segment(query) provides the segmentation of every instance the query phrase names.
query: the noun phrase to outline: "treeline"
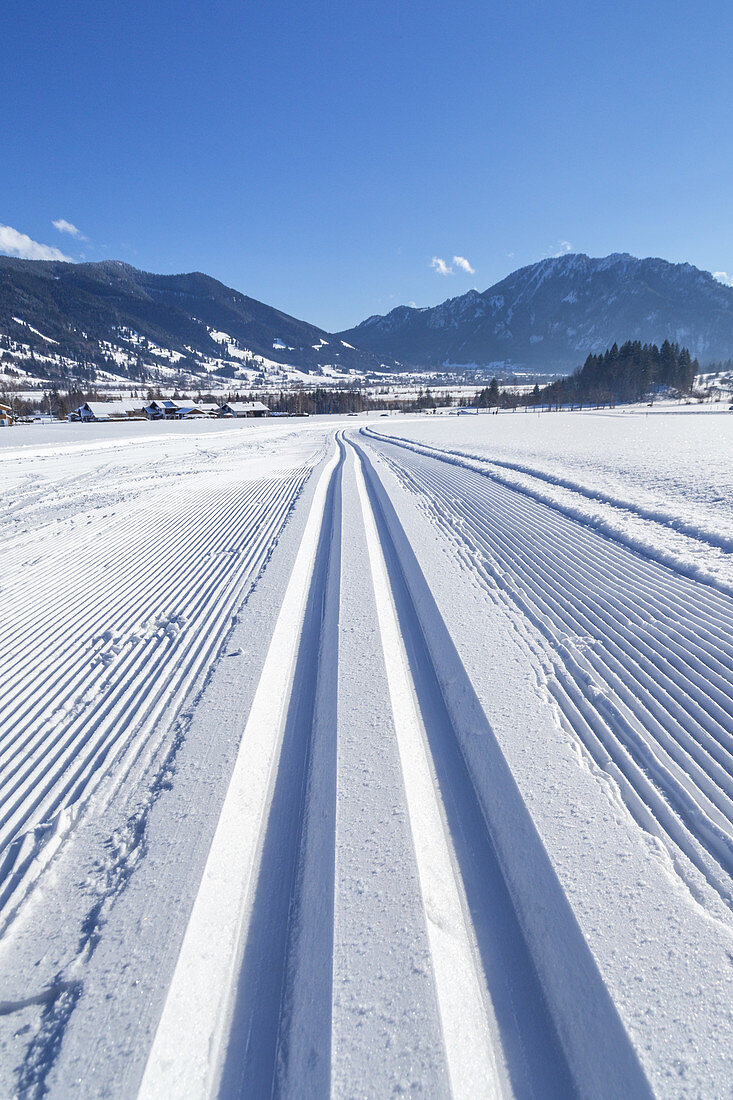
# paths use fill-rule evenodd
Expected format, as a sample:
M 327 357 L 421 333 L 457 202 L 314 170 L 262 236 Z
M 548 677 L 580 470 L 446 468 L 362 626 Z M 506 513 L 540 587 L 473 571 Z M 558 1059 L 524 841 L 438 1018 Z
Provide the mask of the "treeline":
M 39 413 L 49 415 L 54 418 L 63 419 L 71 412 L 87 401 L 103 401 L 107 399 L 107 395 L 94 389 L 73 388 L 61 391 L 56 384 L 47 390 L 39 392 L 38 398 L 21 397 L 15 392 L 4 390 L 0 392 L 0 400 L 10 407 L 14 416 L 21 419 Z
M 582 368 L 569 377 L 552 383 L 532 394 L 531 403 L 551 406 L 576 405 L 609 405 L 638 402 L 665 391 L 687 394 L 692 390 L 695 377 L 699 370 L 698 360 L 692 358 L 688 349 L 665 340 L 661 347 L 630 340 L 619 347 L 616 343 L 602 354 L 588 356 Z
M 491 408 L 500 409 L 517 408 L 520 404 L 528 404 L 528 399 L 509 389 L 501 389 L 497 379 L 493 378 L 488 386 L 478 391 L 472 403 L 476 408 Z M 539 394 L 539 389 L 535 385 L 535 389 Z
M 360 389 L 348 390 L 328 389 L 320 387 L 310 390 L 281 391 L 277 393 L 252 395 L 245 400 L 261 400 L 268 406 L 271 412 L 294 415 L 334 413 L 345 414 L 365 411 L 373 407 L 368 397 Z
M 317 387 L 311 390 L 299 389 L 274 393 L 234 393 L 228 399 L 246 401 L 259 400 L 264 402 L 271 412 L 292 415 L 311 415 L 332 413 L 345 414 L 372 411 L 414 411 L 435 409 L 437 403 L 429 388 L 424 391 L 420 389 L 414 399 L 401 398 L 385 395 L 369 395 L 357 387 L 346 389 L 332 389 Z M 441 405 L 447 401 L 441 393 Z

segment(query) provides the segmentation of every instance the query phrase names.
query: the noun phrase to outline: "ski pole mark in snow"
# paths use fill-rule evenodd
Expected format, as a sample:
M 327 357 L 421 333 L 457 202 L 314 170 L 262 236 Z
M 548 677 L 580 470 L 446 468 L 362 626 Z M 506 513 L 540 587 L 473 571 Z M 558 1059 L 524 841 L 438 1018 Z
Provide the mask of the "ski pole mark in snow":
M 38 1100 L 47 1094 L 46 1081 L 53 1067 L 60 1048 L 68 1021 L 83 990 L 82 981 L 66 982 L 58 980 L 48 992 L 49 996 L 43 999 L 44 1006 L 41 1016 L 41 1027 L 30 1042 L 23 1062 L 16 1071 L 18 1094 L 24 1100 Z

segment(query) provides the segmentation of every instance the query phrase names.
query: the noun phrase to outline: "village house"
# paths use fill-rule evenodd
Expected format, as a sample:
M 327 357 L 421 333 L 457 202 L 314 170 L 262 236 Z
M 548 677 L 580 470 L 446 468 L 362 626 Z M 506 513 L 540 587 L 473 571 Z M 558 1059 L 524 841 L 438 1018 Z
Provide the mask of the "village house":
M 218 404 L 212 402 L 204 403 L 197 403 L 192 401 L 180 399 L 157 399 L 150 402 L 145 408 L 145 414 L 152 420 L 164 419 L 169 420 L 181 420 L 220 414 Z
M 110 401 L 90 401 L 84 403 L 68 414 L 68 419 L 73 421 L 96 422 L 142 419 L 144 414 L 141 400 L 127 399 L 118 399 Z
M 10 406 L 4 403 L 0 403 L 0 427 L 13 426 L 13 417 Z
M 238 418 L 243 417 L 265 417 L 270 415 L 269 409 L 262 401 L 254 401 L 250 402 L 228 402 L 220 407 L 221 416 L 230 416 Z
M 151 420 L 170 419 L 176 419 L 181 406 L 180 402 L 162 398 L 153 400 L 144 408 L 145 415 Z

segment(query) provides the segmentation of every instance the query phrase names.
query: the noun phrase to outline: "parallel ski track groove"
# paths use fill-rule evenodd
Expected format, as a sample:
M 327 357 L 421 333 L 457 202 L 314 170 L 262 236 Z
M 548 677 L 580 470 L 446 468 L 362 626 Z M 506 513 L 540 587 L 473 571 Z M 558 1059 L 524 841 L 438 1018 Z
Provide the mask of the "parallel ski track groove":
M 233 514 L 229 520 L 221 522 L 213 532 L 195 531 L 189 540 L 186 521 L 182 520 L 173 527 L 156 533 L 158 545 L 176 547 L 170 557 L 161 557 L 136 578 L 131 579 L 129 564 L 120 564 L 114 570 L 106 572 L 97 592 L 92 594 L 78 615 L 75 610 L 79 601 L 79 592 L 72 577 L 70 588 L 74 586 L 67 603 L 59 608 L 73 615 L 74 630 L 68 643 L 57 650 L 53 678 L 57 708 L 66 700 L 59 693 L 66 682 L 60 678 L 64 669 L 77 666 L 79 651 L 89 650 L 89 633 L 96 646 L 90 657 L 98 657 L 105 648 L 104 634 L 114 635 L 109 624 L 99 635 L 94 632 L 110 622 L 110 616 L 120 609 L 128 611 L 127 617 L 114 621 L 114 631 L 122 631 L 133 623 L 144 625 L 160 610 L 160 585 L 170 584 L 171 572 L 191 560 L 206 553 L 208 547 L 234 532 L 243 546 L 247 545 L 243 537 L 249 532 L 241 530 L 241 521 Z M 69 623 L 68 617 L 39 624 L 29 623 L 27 629 L 32 631 L 39 656 L 19 663 L 17 676 L 8 680 L 8 690 L 25 680 L 41 665 L 48 669 L 48 655 L 44 655 L 43 647 L 57 639 L 60 625 Z M 252 509 L 279 503 L 270 486 L 269 495 L 264 488 L 258 493 L 237 502 L 237 507 Z M 197 587 L 196 577 L 192 576 L 184 580 L 176 590 L 173 603 L 181 605 L 181 596 Z M 18 708 L 13 723 L 14 741 L 25 713 L 22 706 L 24 695 L 17 695 Z M 247 511 L 250 530 L 256 530 L 261 513 Z M 220 511 L 232 507 L 236 500 L 235 496 L 216 502 Z M 32 699 L 37 693 L 38 683 L 32 680 L 26 692 Z M 68 563 L 59 578 L 60 583 L 67 579 Z M 226 559 L 222 556 L 221 565 L 226 567 Z M 124 551 L 124 538 L 118 549 Z M 124 553 L 119 560 L 124 563 Z
M 117 557 L 119 552 L 128 548 L 129 532 L 126 525 L 118 525 L 118 532 L 105 540 L 101 546 L 97 547 L 97 540 L 104 532 L 106 525 L 95 527 L 88 538 L 79 540 L 76 545 L 77 554 L 88 550 L 90 557 L 88 567 L 103 565 L 106 569 L 105 580 L 112 583 L 119 578 L 129 579 L 129 567 L 123 556 Z M 200 543 L 203 547 L 212 541 L 210 532 L 203 526 L 192 528 L 190 516 L 179 512 L 161 518 L 156 516 L 156 526 L 153 532 L 157 545 L 173 544 L 183 531 L 190 540 L 186 548 L 189 552 Z M 27 615 L 19 615 L 11 625 L 16 631 L 6 633 L 4 648 L 0 648 L 0 657 L 7 650 L 13 649 L 25 629 L 34 623 L 40 613 L 48 615 L 48 598 L 46 594 L 31 593 L 24 606 Z M 245 487 L 244 495 L 234 487 L 218 494 L 209 494 L 200 502 L 211 501 L 222 512 L 230 505 L 248 506 L 267 496 L 267 487 L 258 483 Z M 69 609 L 78 606 L 79 590 L 73 589 L 64 594 L 62 602 L 54 603 L 52 612 L 60 621 Z M 62 550 L 59 555 L 59 571 L 54 570 L 54 576 L 63 579 L 65 573 L 71 571 L 67 553 Z M 179 500 L 182 504 L 191 500 L 190 492 L 183 491 L 167 499 L 169 508 Z M 158 575 L 165 578 L 167 561 L 156 562 Z M 80 614 L 90 614 L 96 606 L 92 603 L 86 603 Z M 110 569 L 108 559 L 115 555 L 114 565 Z M 147 504 L 140 512 L 142 518 L 149 509 Z M 217 537 L 221 537 L 226 531 L 217 529 Z M 101 592 L 97 602 L 105 598 Z M 50 621 L 49 630 L 56 622 Z M 95 549 L 99 560 L 95 560 Z
M 138 585 L 147 601 L 141 605 L 136 602 L 142 593 L 129 587 L 110 605 L 109 597 L 104 595 L 107 583 L 102 588 L 96 601 L 89 601 L 86 615 L 82 613 L 74 618 L 74 642 L 62 649 L 57 658 L 69 655 L 63 663 L 44 662 L 47 671 L 44 681 L 33 680 L 26 689 L 26 696 L 37 701 L 45 709 L 45 699 L 38 700 L 38 690 L 48 683 L 54 684 L 54 698 L 58 709 L 66 700 L 71 692 L 64 696 L 62 690 L 69 681 L 62 678 L 62 672 L 69 667 L 77 672 L 77 678 L 88 685 L 88 674 L 78 667 L 79 652 L 89 651 L 88 633 L 100 625 L 114 623 L 114 631 L 122 631 L 133 623 L 145 623 L 160 605 L 159 589 L 156 594 L 155 582 L 170 574 L 171 567 L 176 568 L 203 548 L 195 543 L 187 544 L 184 540 L 180 545 L 175 556 L 158 562 L 157 569 L 139 578 Z M 21 704 L 15 712 L 13 724 L 13 756 L 19 748 L 17 739 L 25 713 L 22 705 L 23 695 L 17 695 L 16 700 Z M 175 604 L 184 603 L 190 591 L 196 591 L 198 583 L 193 576 L 176 590 Z M 43 633 L 34 635 L 35 644 L 40 648 L 53 640 L 58 630 L 58 624 L 53 624 Z M 22 668 L 18 678 L 26 681 L 38 665 L 34 664 Z M 127 581 L 126 570 L 122 568 L 109 586 L 114 591 L 115 580 Z M 125 618 L 114 619 L 113 615 L 119 608 L 130 613 Z M 104 647 L 103 643 L 91 654 L 94 658 Z M 13 687 L 13 680 L 8 680 L 8 688 Z M 184 531 L 184 525 L 180 525 L 179 531 Z M 229 526 L 237 526 L 234 520 Z M 217 538 L 223 534 L 219 529 Z
M 148 548 L 142 540 L 131 540 L 129 522 L 98 544 L 99 526 L 75 546 L 73 556 L 62 546 L 52 569 L 44 568 L 59 599 L 52 599 L 50 585 L 39 578 L 39 595 L 23 603 L 18 616 L 11 615 L 6 648 L 22 644 L 27 656 L 9 668 L 3 693 L 13 692 L 14 708 L 0 724 L 0 852 L 7 849 L 13 840 L 93 792 L 104 760 L 132 743 L 148 737 L 163 713 L 172 717 L 226 633 L 228 623 L 265 562 L 311 467 L 306 465 L 281 476 L 195 495 L 185 488 L 165 498 L 171 513 L 153 527 L 154 543 Z M 149 521 L 151 500 L 134 511 L 136 521 Z M 14 865 L 6 859 L 0 869 L 0 881 Z M 113 560 L 113 568 L 98 569 L 98 565 Z M 89 666 L 97 658 L 96 671 Z
M 649 560 L 490 476 L 458 466 L 449 457 L 380 439 L 378 446 L 403 481 L 443 512 L 443 524 L 468 550 L 472 568 L 505 591 L 549 641 L 561 664 L 561 687 L 549 686 L 570 725 L 602 767 L 609 759 L 624 777 L 623 790 L 637 818 L 654 832 L 661 828 L 729 904 L 733 901 L 733 751 L 733 691 L 732 672 L 733 599 Z M 695 640 L 693 658 L 688 660 L 691 634 Z

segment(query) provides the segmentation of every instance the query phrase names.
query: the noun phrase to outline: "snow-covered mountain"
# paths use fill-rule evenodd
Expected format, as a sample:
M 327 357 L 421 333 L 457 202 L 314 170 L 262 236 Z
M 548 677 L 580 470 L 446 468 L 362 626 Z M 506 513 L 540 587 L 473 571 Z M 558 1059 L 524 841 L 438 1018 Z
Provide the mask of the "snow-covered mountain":
M 660 343 L 666 338 L 687 347 L 702 363 L 733 357 L 733 289 L 720 283 L 709 273 L 688 264 L 674 264 L 656 258 L 638 259 L 628 254 L 615 254 L 599 259 L 582 254 L 566 254 L 519 269 L 482 293 L 474 290 L 432 308 L 398 307 L 385 316 L 373 316 L 339 335 L 347 341 L 414 366 L 441 366 L 451 364 L 506 367 L 539 373 L 566 372 L 578 367 L 588 354 L 631 339 Z
M 0 376 L 68 382 L 114 380 L 163 383 L 181 381 L 184 385 L 268 381 L 349 377 L 351 370 L 363 374 L 380 371 L 381 359 L 371 352 L 359 350 L 327 332 L 244 295 L 201 273 L 165 276 L 148 273 L 121 262 L 74 263 L 22 260 L 0 256 Z

